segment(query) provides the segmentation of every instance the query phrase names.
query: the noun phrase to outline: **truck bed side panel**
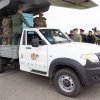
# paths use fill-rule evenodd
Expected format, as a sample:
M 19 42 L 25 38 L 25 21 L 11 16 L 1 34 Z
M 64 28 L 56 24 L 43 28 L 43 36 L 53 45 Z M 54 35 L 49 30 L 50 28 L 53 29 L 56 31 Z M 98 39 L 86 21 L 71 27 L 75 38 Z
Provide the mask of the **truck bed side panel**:
M 19 46 L 7 45 L 0 45 L 0 56 L 3 57 L 7 58 L 18 59 L 19 57 L 18 50 L 19 52 Z

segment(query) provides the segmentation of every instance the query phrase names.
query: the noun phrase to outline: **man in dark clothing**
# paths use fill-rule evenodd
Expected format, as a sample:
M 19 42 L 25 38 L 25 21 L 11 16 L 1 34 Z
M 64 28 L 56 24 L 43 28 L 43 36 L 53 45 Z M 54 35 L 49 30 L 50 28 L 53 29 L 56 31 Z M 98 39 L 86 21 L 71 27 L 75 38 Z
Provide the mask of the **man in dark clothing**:
M 12 16 L 12 20 L 13 30 L 14 41 L 13 41 L 15 45 L 19 45 L 20 40 L 22 31 L 23 30 L 22 23 L 25 23 L 28 27 L 32 28 L 34 26 L 30 26 L 29 24 L 22 14 L 23 12 L 22 8 L 18 9 L 18 10 L 16 14 Z
M 72 40 L 74 35 L 73 33 L 73 30 L 70 30 L 70 34 L 68 35 Z
M 82 29 L 80 29 L 80 34 L 82 38 L 82 42 L 87 42 L 87 35 L 84 34 L 84 30 Z
M 89 31 L 88 34 L 87 39 L 88 37 L 88 43 L 93 43 L 93 45 L 96 41 L 95 37 L 92 32 L 93 31 Z
M 0 18 L 0 35 L 2 35 L 2 18 Z
M 2 45 L 2 18 L 0 18 L 0 45 Z

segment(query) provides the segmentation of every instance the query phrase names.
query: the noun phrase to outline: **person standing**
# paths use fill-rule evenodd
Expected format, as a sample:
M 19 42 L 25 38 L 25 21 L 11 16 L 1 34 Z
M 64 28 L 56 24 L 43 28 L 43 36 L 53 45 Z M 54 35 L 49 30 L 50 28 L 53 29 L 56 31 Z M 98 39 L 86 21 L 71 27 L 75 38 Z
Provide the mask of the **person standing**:
M 70 30 L 70 34 L 68 35 L 72 40 L 74 35 L 73 33 L 73 30 Z
M 87 35 L 84 34 L 84 30 L 82 29 L 80 29 L 80 34 L 82 38 L 82 42 L 85 42 L 86 44 L 87 40 Z
M 82 38 L 81 35 L 78 34 L 78 29 L 76 28 L 74 29 L 73 30 L 73 34 L 74 32 L 73 39 L 75 42 L 82 42 Z
M 94 43 L 92 44 L 96 43 L 96 39 L 91 30 L 90 32 L 89 30 L 88 34 L 87 39 L 88 37 L 88 43 Z
M 2 45 L 2 18 L 0 18 L 0 45 Z
M 2 18 L 0 18 L 0 35 L 2 35 Z
M 13 35 L 14 41 L 13 41 L 15 45 L 19 45 L 22 31 L 23 29 L 22 24 L 25 23 L 28 27 L 33 28 L 33 26 L 29 25 L 29 24 L 22 14 L 23 13 L 23 9 L 21 8 L 18 9 L 16 14 L 12 16 L 12 21 L 13 31 Z
M 3 44 L 6 45 L 10 45 L 11 43 L 11 20 L 6 13 L 5 15 L 2 22 L 3 36 Z
M 35 17 L 34 20 L 34 27 L 47 27 L 47 25 L 46 20 L 47 20 L 44 16 L 43 18 L 43 13 L 41 11 L 39 14 L 39 17 Z

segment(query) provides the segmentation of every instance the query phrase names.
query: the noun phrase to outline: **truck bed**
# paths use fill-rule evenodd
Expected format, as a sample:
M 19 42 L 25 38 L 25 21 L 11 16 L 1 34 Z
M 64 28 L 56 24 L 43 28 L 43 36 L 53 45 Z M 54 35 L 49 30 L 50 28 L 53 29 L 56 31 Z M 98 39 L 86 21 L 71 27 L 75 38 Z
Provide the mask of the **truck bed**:
M 11 45 L 0 45 L 0 57 L 10 58 L 14 59 L 18 59 L 19 57 L 19 52 L 18 54 L 19 50 L 19 46 Z

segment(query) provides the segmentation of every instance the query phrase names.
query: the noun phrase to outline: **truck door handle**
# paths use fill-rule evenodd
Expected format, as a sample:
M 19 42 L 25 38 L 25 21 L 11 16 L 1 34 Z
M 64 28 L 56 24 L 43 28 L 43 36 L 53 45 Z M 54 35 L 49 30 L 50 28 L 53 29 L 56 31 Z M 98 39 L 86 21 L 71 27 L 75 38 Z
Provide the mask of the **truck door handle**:
M 31 49 L 31 47 L 26 47 L 26 49 Z

